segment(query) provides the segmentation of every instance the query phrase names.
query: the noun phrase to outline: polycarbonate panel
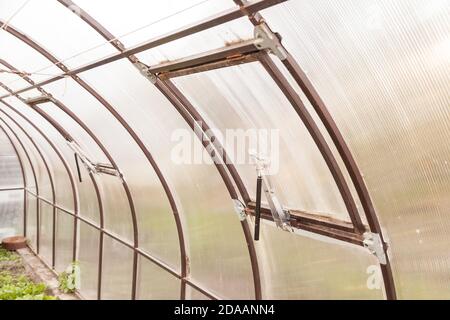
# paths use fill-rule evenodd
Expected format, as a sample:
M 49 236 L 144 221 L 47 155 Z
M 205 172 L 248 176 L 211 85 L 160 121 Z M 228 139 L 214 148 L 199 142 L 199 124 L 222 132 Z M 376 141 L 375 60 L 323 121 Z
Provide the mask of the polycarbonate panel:
M 263 299 L 383 299 L 383 281 L 377 259 L 365 249 L 361 247 L 304 232 L 300 232 L 302 235 L 282 231 L 270 223 L 264 220 L 261 226 L 261 240 L 256 242 L 258 256 L 262 278 Z
M 7 32 L 3 31 L 0 34 L 0 43 L 2 47 L 2 53 L 1 58 L 18 70 L 27 73 L 33 80 L 38 82 L 49 78 L 57 74 L 62 73 L 60 69 L 54 66 L 48 67 L 53 64 L 50 61 L 19 39 Z M 11 88 L 17 88 L 22 85 L 28 88 L 29 84 L 25 84 L 23 80 L 16 76 L 9 75 L 11 80 L 3 84 Z M 11 20 L 11 26 L 14 26 L 14 22 Z M 43 39 L 36 39 L 38 43 Z M 8 68 L 0 66 L 3 70 Z M 35 22 L 37 19 L 33 19 Z
M 135 208 L 139 230 L 140 247 L 176 268 L 180 267 L 180 257 L 177 231 L 173 214 L 171 208 L 161 184 L 149 162 L 132 138 L 120 124 L 103 106 L 77 84 L 70 80 L 67 84 L 64 94 L 59 97 L 87 125 L 104 145 L 116 163 L 128 184 Z M 132 241 L 131 216 L 128 201 L 125 197 L 124 189 L 119 178 L 101 175 L 103 193 L 110 201 L 105 201 L 104 206 L 106 227 Z M 104 96 L 109 99 L 109 94 L 115 90 L 123 93 L 123 89 L 108 85 L 102 78 L 94 77 L 95 84 L 100 79 L 102 89 L 101 94 L 108 93 Z M 62 119 L 61 111 L 55 107 L 47 104 L 44 109 L 57 119 Z M 61 85 L 66 85 L 63 81 L 50 85 L 48 89 L 58 96 Z M 111 100 L 112 105 L 116 107 L 116 100 Z M 91 80 L 91 76 L 85 75 L 86 79 Z M 127 109 L 131 109 L 132 105 L 126 105 Z M 137 103 L 133 98 L 132 103 Z M 101 118 L 101 125 L 98 124 Z
M 105 224 L 106 228 L 130 241 L 133 241 L 132 230 L 132 225 L 130 209 L 123 185 L 120 178 L 111 176 L 104 174 L 97 174 L 95 176 L 103 202 L 103 207 L 105 218 Z M 90 160 L 96 163 L 108 163 L 104 154 L 101 154 L 99 148 L 81 127 L 65 113 L 53 104 L 45 104 L 42 109 L 64 127 L 81 147 Z M 82 209 L 88 208 L 87 214 L 83 211 L 81 215 L 87 216 L 95 221 L 99 221 L 99 215 L 96 219 L 95 216 L 99 213 L 92 210 L 98 207 L 94 204 L 82 205 Z M 89 203 L 97 202 L 95 191 L 89 188 L 92 192 L 88 199 Z M 91 183 L 90 179 L 84 170 L 82 170 L 83 183 Z M 73 152 L 71 156 L 74 163 Z
M 46 160 L 52 175 L 55 190 L 56 200 L 56 204 L 68 210 L 74 211 L 74 201 L 71 182 L 69 174 L 73 175 L 69 167 L 69 173 L 66 169 L 63 162 L 56 152 L 51 146 L 47 140 L 45 140 L 43 136 L 24 119 L 10 109 L 8 108 L 4 108 L 5 112 L 14 117 L 21 127 L 25 129 L 39 147 Z M 66 162 L 73 161 L 73 156 L 68 159 L 63 158 Z M 43 118 L 36 122 L 37 125 L 41 125 Z M 54 144 L 54 142 L 50 140 L 50 142 Z
M 142 300 L 176 300 L 180 299 L 180 291 L 181 281 L 142 256 L 139 256 L 137 291 L 137 299 Z
M 27 119 L 37 125 L 38 127 L 49 140 L 53 142 L 66 160 L 69 167 L 74 176 L 74 181 L 79 194 L 79 214 L 84 217 L 94 222 L 99 222 L 99 206 L 98 201 L 93 184 L 85 167 L 80 164 L 82 182 L 79 181 L 73 150 L 69 148 L 66 141 L 58 131 L 48 122 L 43 120 L 43 118 L 33 110 L 16 99 L 10 99 L 11 106 Z M 28 167 L 26 166 L 27 178 L 27 184 L 34 183 L 33 177 L 32 177 Z M 86 139 L 83 139 L 84 143 L 82 144 L 84 148 L 97 148 L 89 142 L 89 138 Z M 74 128 L 69 127 L 62 119 L 54 117 L 73 134 Z M 72 194 L 66 191 L 68 201 L 73 202 Z M 11 115 L 15 115 L 18 120 L 20 116 L 15 112 L 10 112 Z M 21 159 L 26 159 L 23 155 Z M 27 160 L 25 160 L 25 165 L 27 165 Z M 45 108 L 45 104 L 41 106 Z M 19 147 L 19 155 L 21 149 Z
M 7 123 L 8 125 L 14 132 L 20 140 L 28 155 L 31 158 L 26 160 L 30 160 L 34 168 L 38 184 L 39 191 L 39 195 L 51 201 L 53 197 L 51 185 L 48 173 L 42 158 L 35 145 L 30 140 L 31 136 L 27 136 L 20 128 L 7 117 L 3 117 L 0 125 Z M 3 110 L 7 110 L 1 105 L 0 106 Z M 43 152 L 42 151 L 39 147 L 39 151 Z M 33 190 L 34 193 L 37 190 Z
M 102 175 L 101 179 L 97 179 L 102 182 L 99 186 L 101 196 L 103 200 L 103 208 L 105 229 L 109 230 L 118 235 L 126 239 L 130 242 L 134 242 L 133 226 L 132 217 L 129 204 L 128 199 L 124 193 L 123 185 L 121 181 L 118 177 L 106 175 Z
M 26 222 L 26 236 L 28 241 L 28 245 L 36 251 L 37 249 L 37 217 L 38 203 L 36 197 L 27 192 L 26 199 L 26 213 L 27 217 Z
M 135 130 L 152 153 L 176 196 L 180 214 L 184 222 L 184 234 L 188 244 L 191 276 L 197 282 L 225 298 L 254 298 L 253 280 L 249 255 L 242 229 L 233 207 L 233 203 L 215 166 L 210 163 L 179 163 L 174 155 L 176 149 L 180 144 L 176 137 L 180 133 L 186 135 L 194 157 L 209 159 L 209 155 L 205 152 L 192 131 L 170 103 L 156 89 L 153 84 L 144 78 L 126 61 L 120 61 L 104 67 L 98 68 L 95 73 L 87 72 L 86 76 L 98 91 L 108 99 L 128 122 L 133 124 Z M 106 75 L 109 80 L 107 85 L 103 80 Z M 127 82 L 126 90 L 122 85 Z M 110 77 L 111 73 L 118 76 Z M 172 244 L 178 247 L 178 242 Z
M 57 210 L 56 221 L 56 255 L 55 268 L 57 272 L 61 272 L 65 270 L 73 261 L 73 245 L 74 223 L 74 217 L 60 210 Z
M 22 190 L 17 190 L 13 191 L 0 191 L 0 240 L 6 237 L 10 236 L 21 235 L 23 234 L 24 218 L 24 195 Z
M 18 187 L 22 187 L 24 183 L 22 175 L 22 170 L 15 150 L 8 137 L 4 131 L 0 130 L 0 189 L 5 188 Z
M 79 231 L 78 250 L 78 254 L 77 261 L 79 262 L 80 270 L 80 278 L 81 282 L 80 287 L 80 291 L 83 297 L 87 299 L 97 299 L 98 278 L 99 250 L 100 231 L 95 229 L 83 222 L 79 221 L 78 224 Z
M 276 8 L 266 10 L 264 15 L 274 30 L 282 35 L 284 43 L 305 70 L 327 105 L 348 143 L 363 174 L 391 247 L 393 272 L 399 298 L 449 298 L 449 263 L 446 255 L 450 222 L 448 217 L 449 167 L 450 112 L 448 107 L 449 87 L 448 61 L 450 28 L 447 17 L 450 11 L 449 1 L 374 1 L 348 1 L 291 1 Z
M 102 285 L 102 299 L 107 300 L 127 300 L 131 299 L 131 295 L 133 267 L 133 250 L 105 235 L 104 239 L 103 260 Z
M 76 13 L 80 14 L 74 6 L 73 11 L 52 0 L 41 0 L 39 1 L 32 1 L 13 19 L 11 24 L 24 31 L 30 37 L 37 40 L 49 51 L 60 60 L 71 67 L 79 66 L 93 60 L 109 55 L 114 51 L 110 45 L 104 45 L 106 41 L 81 19 Z M 45 19 L 35 19 L 36 12 L 45 12 Z
M 19 158 L 23 160 L 22 161 L 23 168 L 25 172 L 26 183 L 26 187 L 30 189 L 31 191 L 35 192 L 35 178 L 29 162 L 23 149 L 16 138 L 9 129 L 4 126 L 3 123 L 0 123 L 0 127 L 2 127 L 7 133 L 11 139 L 13 144 L 17 147 L 16 148 Z M 3 130 L 0 129 L 3 134 Z
M 243 18 L 191 35 L 140 53 L 136 55 L 144 62 L 149 65 L 154 65 L 187 57 L 193 55 L 221 48 L 246 40 L 253 39 L 253 28 L 247 18 Z
M 52 265 L 52 254 L 53 246 L 52 242 L 53 234 L 53 207 L 45 202 L 41 200 L 39 200 L 40 211 L 39 215 L 40 219 L 39 224 L 40 228 L 39 229 L 39 255 L 48 265 Z
M 101 0 L 94 1 L 82 0 L 78 0 L 77 5 L 86 11 L 123 42 L 127 46 L 135 45 L 150 39 L 170 32 L 228 9 L 234 7 L 233 3 L 227 0 L 171 0 L 162 2 L 157 4 L 143 0 L 131 0 L 126 2 Z M 129 20 L 127 17 L 133 17 Z M 121 21 L 120 25 L 117 21 Z
M 211 299 L 202 293 L 188 285 L 186 287 L 186 300 L 211 300 Z
M 1 19 L 6 22 L 6 21 L 10 21 L 10 19 L 17 15 L 17 14 L 21 9 L 28 0 L 16 0 L 12 2 L 10 1 L 0 1 L 0 19 Z
M 270 177 L 277 195 L 284 207 L 329 215 L 341 219 L 350 220 L 337 187 L 327 166 L 313 140 L 294 109 L 261 65 L 254 63 L 243 65 L 173 79 L 179 88 L 200 112 L 212 130 L 219 131 L 223 145 L 242 176 L 252 198 L 256 200 L 256 168 L 249 153 L 260 148 L 261 156 L 270 159 Z M 252 135 L 259 137 L 257 143 L 251 140 Z

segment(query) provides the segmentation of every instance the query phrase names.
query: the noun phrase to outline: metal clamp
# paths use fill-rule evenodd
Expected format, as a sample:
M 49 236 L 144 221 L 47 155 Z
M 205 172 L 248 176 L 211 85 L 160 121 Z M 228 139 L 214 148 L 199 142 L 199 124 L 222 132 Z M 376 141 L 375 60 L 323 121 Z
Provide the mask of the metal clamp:
M 287 52 L 281 44 L 279 39 L 276 34 L 271 31 L 269 27 L 264 23 L 260 23 L 262 24 L 256 25 L 254 30 L 255 44 L 256 47 L 261 50 L 267 50 L 271 53 L 275 55 L 281 60 L 287 59 Z
M 377 257 L 379 261 L 379 263 L 384 265 L 387 264 L 386 253 L 384 249 L 383 241 L 382 241 L 380 236 L 378 233 L 366 232 L 363 235 L 364 238 L 363 243 L 364 247 L 368 249 L 371 253 Z
M 135 62 L 133 64 L 139 71 L 143 76 L 149 80 L 154 84 L 155 84 L 157 80 L 157 76 L 149 71 L 149 67 L 145 64 L 139 61 Z
M 240 221 L 244 221 L 246 218 L 245 207 L 243 203 L 238 199 L 232 199 L 234 206 L 235 211 Z

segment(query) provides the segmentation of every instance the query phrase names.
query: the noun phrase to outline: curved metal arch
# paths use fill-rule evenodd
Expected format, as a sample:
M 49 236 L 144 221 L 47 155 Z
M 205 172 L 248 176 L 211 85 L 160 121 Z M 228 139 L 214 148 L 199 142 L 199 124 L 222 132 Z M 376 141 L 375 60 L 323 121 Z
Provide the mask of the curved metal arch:
M 71 169 L 66 159 L 61 152 L 56 146 L 43 132 L 40 128 L 23 114 L 14 107 L 5 101 L 1 101 L 3 104 L 23 119 L 39 133 L 55 152 L 62 163 L 69 178 L 71 186 L 73 198 L 74 206 L 74 215 L 77 216 L 79 215 L 79 194 L 78 189 L 75 183 L 75 179 Z M 77 244 L 76 245 L 77 233 L 77 219 L 75 219 L 74 223 L 73 248 L 73 252 L 72 256 L 74 261 L 76 260 Z
M 104 220 L 103 203 L 99 189 L 98 184 L 93 174 L 90 171 L 88 174 L 90 178 L 93 185 L 97 200 L 98 204 L 99 214 L 99 222 L 100 230 L 104 230 Z M 102 274 L 101 270 L 103 257 L 102 258 L 103 238 L 103 231 L 100 231 L 99 252 L 98 273 L 97 296 L 99 300 L 101 296 L 101 290 Z M 6 107 L 7 106 L 22 118 L 33 127 L 34 127 L 41 136 L 51 145 L 53 149 L 57 149 L 45 133 L 30 120 L 30 119 L 10 105 L 5 103 Z M 74 211 L 74 218 L 77 223 L 79 217 L 78 212 Z M 74 244 L 74 260 L 76 260 L 76 244 Z M 76 233 L 77 231 L 74 227 L 74 241 L 77 241 Z
M 18 136 L 14 131 L 11 131 L 14 136 L 21 147 L 30 165 L 30 167 L 33 177 L 33 179 L 35 183 L 36 193 L 38 197 L 39 195 L 39 187 L 36 174 L 35 168 L 27 149 L 26 149 L 24 145 Z M 36 201 L 36 218 L 38 222 L 39 212 L 40 212 L 39 201 Z M 27 192 L 27 186 L 25 184 L 24 190 L 26 194 Z M 2 130 L 7 134 L 5 129 L 2 126 Z M 36 251 L 38 246 L 38 245 L 37 246 L 38 242 L 36 244 Z M 38 238 L 38 233 L 37 231 L 36 237 Z M 25 203 L 26 207 L 27 203 Z
M 24 200 L 23 206 L 24 211 L 23 212 L 24 216 L 23 223 L 23 233 L 26 238 L 27 231 L 26 229 L 27 223 L 27 207 L 26 203 L 27 199 L 27 191 L 26 193 L 27 179 L 24 164 L 22 159 L 19 153 L 17 148 L 14 143 L 12 139 L 3 127 L 0 127 L 0 128 L 3 132 L 9 141 L 15 153 L 19 163 L 20 169 L 21 167 L 21 172 L 23 184 Z
M 169 186 L 163 175 L 153 158 L 151 154 L 142 141 L 122 116 L 114 109 L 112 105 L 108 102 L 90 86 L 76 75 L 71 75 L 72 79 L 76 81 L 79 85 L 89 93 L 107 109 L 119 123 L 123 126 L 137 144 L 151 165 L 157 175 L 168 198 L 175 219 L 180 245 L 180 252 L 182 256 L 181 263 L 183 278 L 187 277 L 188 268 L 187 264 L 189 260 L 186 251 L 185 237 L 183 233 L 181 220 L 179 217 L 179 211 L 177 207 L 175 199 Z M 38 52 L 66 73 L 69 69 L 41 46 L 24 34 L 16 29 L 8 25 L 5 30 Z M 132 297 L 134 299 L 136 292 L 137 256 L 135 253 L 133 272 L 133 292 Z M 135 245 L 138 249 L 138 231 L 136 215 L 133 206 L 132 213 L 132 217 L 135 228 L 135 234 L 136 238 Z M 131 197 L 131 194 L 128 189 L 127 193 L 127 197 Z M 0 19 L 0 26 L 5 24 Z M 181 295 L 184 296 L 184 289 L 182 289 Z
M 49 176 L 52 193 L 52 217 L 53 221 L 52 230 L 52 259 L 51 264 L 54 269 L 56 261 L 56 202 L 56 194 L 54 178 L 52 175 L 49 165 L 42 152 L 34 140 L 28 133 L 14 118 L 4 111 L 5 110 L 0 109 L 0 111 L 14 123 L 27 137 L 31 142 L 38 152 L 43 161 L 44 165 Z M 3 118 L 2 121 L 6 124 L 5 120 Z M 40 229 L 38 226 L 38 230 L 40 233 Z
M 370 231 L 379 234 L 386 253 L 386 265 L 380 264 L 384 281 L 386 294 L 388 300 L 395 300 L 397 299 L 394 279 L 387 251 L 387 244 L 383 237 L 382 230 L 371 197 L 360 170 L 342 134 L 324 102 L 311 82 L 296 60 L 283 45 L 280 39 L 279 44 L 286 54 L 286 59 L 281 61 L 290 74 L 301 89 L 311 104 L 322 123 L 326 129 L 336 148 L 345 166 L 358 195 L 364 210 L 365 216 L 369 225 Z M 251 14 L 247 14 L 249 21 L 255 26 L 264 23 L 270 28 L 267 22 L 257 10 Z M 246 0 L 233 0 L 235 4 L 239 6 L 244 13 L 246 11 L 245 4 Z M 268 63 L 265 68 L 272 68 Z
M 52 207 L 53 225 L 53 229 L 55 225 L 56 211 L 55 205 L 56 203 L 56 195 L 54 185 L 53 177 L 52 173 L 44 156 L 40 148 L 36 143 L 33 138 L 29 135 L 27 131 L 22 128 L 20 124 L 12 118 L 8 117 L 25 135 L 32 144 L 37 151 L 39 156 L 42 160 L 48 174 L 51 188 L 52 197 L 51 201 L 53 205 Z M 38 215 L 37 224 L 37 252 L 39 255 L 40 247 L 40 215 Z M 0 118 L 0 120 L 8 127 L 10 131 L 14 132 L 11 127 L 4 118 Z M 52 266 L 54 266 L 54 246 L 52 242 Z M 8 113 L 3 112 L 5 115 L 10 116 L 6 114 Z M 1 108 L 0 111 L 4 111 Z M 16 134 L 14 135 L 18 138 Z
M 157 79 L 156 86 L 159 90 L 171 103 L 195 133 L 194 126 L 194 121 L 201 124 L 202 131 L 210 131 L 208 125 L 194 107 L 168 80 L 164 81 Z M 71 0 L 58 0 L 61 4 L 67 8 L 76 6 L 79 13 L 79 17 L 103 37 L 107 40 L 121 53 L 125 52 L 125 47 L 118 39 L 96 20 Z M 224 162 L 226 167 L 229 171 L 242 197 L 247 204 L 251 200 L 242 180 L 235 167 L 228 159 L 227 153 L 219 141 L 219 140 L 209 136 L 210 141 L 203 141 L 202 137 L 198 137 L 205 149 L 211 142 L 217 150 L 221 150 Z M 255 299 L 262 299 L 259 268 L 255 249 L 252 236 L 247 221 L 241 221 L 241 223 L 248 248 L 254 281 Z M 234 186 L 225 170 L 223 165 L 217 164 L 215 160 L 214 163 L 226 186 L 232 199 L 238 199 Z M 127 56 L 127 58 L 132 64 L 141 63 L 135 55 Z M 183 280 L 182 298 L 185 294 L 185 283 Z

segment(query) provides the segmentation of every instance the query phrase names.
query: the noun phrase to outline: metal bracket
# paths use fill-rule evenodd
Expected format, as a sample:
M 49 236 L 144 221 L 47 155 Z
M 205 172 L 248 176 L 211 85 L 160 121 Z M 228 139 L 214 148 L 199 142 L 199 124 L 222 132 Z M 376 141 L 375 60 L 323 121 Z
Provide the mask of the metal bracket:
M 255 42 L 255 46 L 260 50 L 267 50 L 271 53 L 275 55 L 281 60 L 287 59 L 287 52 L 281 44 L 279 39 L 276 34 L 271 31 L 269 27 L 264 23 L 255 26 L 254 32 Z
M 96 163 L 90 160 L 89 158 L 78 144 L 74 141 L 68 141 L 67 144 L 74 152 L 82 162 L 85 166 L 89 172 L 96 174 L 102 173 L 118 177 L 123 181 L 124 179 L 123 174 L 118 170 L 114 167 L 108 164 Z
M 370 232 L 365 232 L 363 235 L 364 238 L 363 243 L 364 247 L 368 249 L 371 253 L 377 257 L 379 261 L 379 263 L 384 265 L 387 263 L 386 254 L 385 250 L 384 249 L 383 242 L 379 234 Z
M 289 212 L 283 209 L 283 208 L 275 193 L 270 180 L 270 176 L 266 174 L 267 169 L 269 165 L 269 161 L 262 157 L 253 154 L 250 155 L 254 159 L 256 167 L 258 177 L 262 177 L 262 187 L 271 211 L 275 224 L 280 228 L 284 230 L 289 232 L 293 232 L 293 229 L 290 224 L 290 219 Z
M 46 94 L 42 94 L 42 95 L 34 97 L 29 98 L 25 100 L 27 104 L 33 106 L 44 103 L 52 102 L 55 100 L 50 95 Z
M 89 172 L 96 173 L 97 171 L 95 165 L 87 156 L 79 145 L 74 141 L 68 141 L 67 143 L 68 145 L 83 163 Z
M 240 221 L 244 221 L 246 218 L 245 207 L 243 203 L 240 200 L 236 199 L 232 199 L 234 206 L 235 211 Z
M 149 80 L 154 84 L 155 84 L 157 80 L 157 76 L 149 71 L 149 67 L 145 64 L 141 62 L 137 61 L 139 62 L 134 62 L 133 64 L 139 71 L 143 76 Z

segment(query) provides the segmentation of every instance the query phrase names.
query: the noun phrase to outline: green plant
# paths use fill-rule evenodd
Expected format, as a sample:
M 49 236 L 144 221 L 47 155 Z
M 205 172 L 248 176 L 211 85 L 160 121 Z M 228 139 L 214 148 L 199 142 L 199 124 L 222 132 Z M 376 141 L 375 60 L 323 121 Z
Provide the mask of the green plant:
M 18 261 L 20 258 L 20 256 L 13 252 L 0 247 L 0 262 L 9 261 Z
M 67 293 L 72 293 L 76 291 L 79 287 L 80 275 L 80 271 L 79 264 L 76 260 L 69 265 L 65 271 L 60 274 L 58 278 L 59 282 L 59 288 L 62 292 Z
M 24 275 L 20 276 L 14 276 L 8 272 L 0 272 L 0 300 L 55 300 L 57 297 L 46 295 L 45 291 L 47 288 L 45 284 L 41 283 L 36 284 L 31 281 Z

